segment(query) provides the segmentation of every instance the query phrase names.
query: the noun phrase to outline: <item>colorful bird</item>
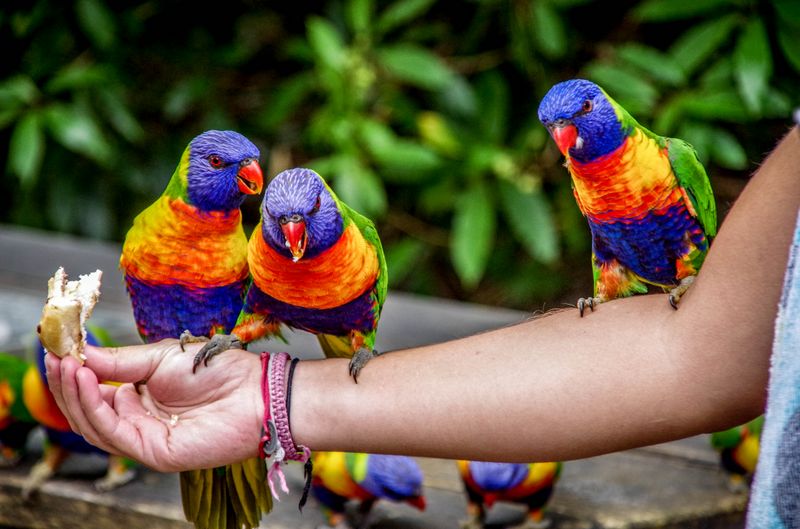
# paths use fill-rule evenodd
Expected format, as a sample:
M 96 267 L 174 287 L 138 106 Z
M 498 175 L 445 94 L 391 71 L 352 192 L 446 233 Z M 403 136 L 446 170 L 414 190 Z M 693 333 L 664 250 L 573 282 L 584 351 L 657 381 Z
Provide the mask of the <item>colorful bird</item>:
M 517 503 L 525 505 L 528 509 L 526 519 L 516 529 L 540 529 L 548 526 L 550 522 L 544 516 L 544 510 L 552 494 L 562 468 L 561 462 L 522 463 L 502 463 L 459 460 L 457 465 L 467 496 L 468 519 L 462 523 L 462 529 L 483 529 L 487 511 L 498 501 Z
M 538 109 L 538 118 L 548 130 L 566 159 L 566 166 L 572 178 L 573 192 L 579 208 L 588 221 L 592 238 L 593 297 L 579 299 L 578 307 L 582 316 L 586 306 L 593 310 L 598 303 L 647 291 L 648 284 L 668 290 L 670 303 L 674 309 L 693 281 L 704 260 L 717 225 L 715 202 L 709 180 L 692 147 L 683 140 L 658 136 L 640 125 L 600 87 L 590 81 L 575 79 L 556 84 L 546 94 Z
M 187 146 L 163 194 L 150 206 L 137 216 L 125 239 L 120 261 L 139 333 L 146 343 L 182 336 L 182 344 L 194 337 L 207 337 L 231 331 L 241 310 L 249 276 L 247 262 L 247 240 L 242 227 L 240 207 L 246 195 L 259 194 L 263 186 L 263 176 L 258 160 L 260 152 L 254 144 L 237 132 L 211 130 L 198 135 Z M 183 506 L 186 517 L 199 529 L 256 527 L 263 513 L 271 510 L 272 498 L 266 486 L 266 470 L 263 460 L 253 458 L 242 463 L 225 467 L 181 472 L 180 477 Z
M 8 353 L 0 353 L 0 466 L 13 466 L 17 464 L 24 454 L 29 434 L 38 425 L 26 407 L 23 398 L 23 382 L 27 372 L 33 370 L 33 366 L 16 356 Z
M 351 358 L 349 372 L 357 382 L 359 372 L 376 353 L 374 347 L 377 326 L 387 291 L 387 268 L 380 239 L 372 222 L 343 203 L 317 173 L 309 169 L 295 168 L 280 173 L 268 184 L 261 207 L 262 220 L 250 237 L 248 259 L 253 281 L 248 291 L 244 307 L 230 336 L 216 335 L 195 357 L 195 366 L 228 349 L 267 336 L 280 336 L 280 324 L 315 333 L 326 356 Z
M 711 446 L 720 453 L 720 465 L 729 476 L 729 487 L 734 491 L 742 491 L 747 490 L 749 482 L 753 476 L 758 458 L 760 445 L 760 438 L 764 420 L 764 416 L 762 415 L 745 424 L 734 427 L 724 431 L 712 433 L 710 437 Z
M 23 454 L 29 433 L 38 426 L 43 427 L 45 435 L 42 457 L 32 468 L 22 488 L 22 496 L 29 497 L 57 472 L 66 459 L 72 454 L 98 454 L 109 457 L 106 475 L 95 482 L 95 487 L 102 491 L 111 490 L 129 482 L 135 477 L 135 462 L 126 458 L 108 454 L 85 441 L 83 437 L 73 432 L 50 392 L 45 375 L 44 350 L 41 344 L 37 342 L 35 353 L 35 362 L 31 363 L 10 354 L 0 354 L 0 441 L 3 446 L 3 459 L 7 465 L 15 465 Z M 87 342 L 97 346 L 96 331 L 87 333 Z
M 426 504 L 423 492 L 423 475 L 419 466 L 413 458 L 404 456 L 335 452 L 315 452 L 313 456 L 314 461 L 311 491 L 322 506 L 330 527 L 343 528 L 349 527 L 346 520 L 345 511 L 346 504 L 353 500 L 359 502 L 359 512 L 363 517 L 360 527 L 368 527 L 368 516 L 376 501 L 383 500 L 407 503 L 421 510 L 425 509 Z

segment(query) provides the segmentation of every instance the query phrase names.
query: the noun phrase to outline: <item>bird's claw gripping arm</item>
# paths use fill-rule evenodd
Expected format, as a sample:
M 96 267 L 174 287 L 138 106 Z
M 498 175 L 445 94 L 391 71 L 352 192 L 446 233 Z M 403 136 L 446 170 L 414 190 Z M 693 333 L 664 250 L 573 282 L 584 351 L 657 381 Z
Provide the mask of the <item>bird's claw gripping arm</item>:
M 207 366 L 210 359 L 219 354 L 230 349 L 242 349 L 243 345 L 239 338 L 234 334 L 227 335 L 225 334 L 215 334 L 198 352 L 194 358 L 192 371 L 194 374 L 201 363 Z

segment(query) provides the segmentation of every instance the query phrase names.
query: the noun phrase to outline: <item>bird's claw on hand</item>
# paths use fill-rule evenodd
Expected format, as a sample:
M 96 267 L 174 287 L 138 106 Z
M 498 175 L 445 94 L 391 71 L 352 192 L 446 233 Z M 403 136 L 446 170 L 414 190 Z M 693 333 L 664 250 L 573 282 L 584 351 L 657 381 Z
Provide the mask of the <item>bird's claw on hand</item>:
M 577 307 L 579 310 L 580 317 L 583 317 L 586 307 L 587 307 L 593 312 L 596 306 L 601 303 L 601 299 L 597 297 L 591 297 L 587 298 L 579 298 L 577 302 Z
M 242 343 L 236 335 L 214 334 L 194 357 L 192 373 L 195 373 L 200 364 L 207 366 L 210 359 L 219 354 L 230 349 L 242 348 Z
M 189 343 L 197 343 L 208 342 L 209 338 L 205 336 L 195 336 L 187 329 L 182 332 L 179 338 L 181 350 L 185 353 L 185 345 Z
M 361 347 L 352 357 L 349 364 L 349 373 L 353 378 L 356 383 L 358 383 L 358 376 L 361 370 L 372 358 L 380 354 L 376 351 Z
M 682 297 L 693 283 L 695 279 L 695 276 L 687 276 L 680 280 L 679 285 L 672 289 L 669 294 L 669 302 L 672 308 L 676 310 L 678 309 L 678 303 Z

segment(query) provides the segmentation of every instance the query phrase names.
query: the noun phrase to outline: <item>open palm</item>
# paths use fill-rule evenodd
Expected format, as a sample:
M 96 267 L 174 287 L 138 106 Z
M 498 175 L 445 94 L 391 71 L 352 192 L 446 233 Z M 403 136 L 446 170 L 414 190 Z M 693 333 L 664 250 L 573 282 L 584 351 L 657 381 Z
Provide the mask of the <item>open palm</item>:
M 192 359 L 199 346 L 189 347 L 184 353 L 176 340 L 165 340 L 156 344 L 106 349 L 90 347 L 86 350 L 87 360 L 82 368 L 73 357 L 60 360 L 49 353 L 47 359 L 48 381 L 56 400 L 74 428 L 90 442 L 112 453 L 123 454 L 162 472 L 214 467 L 243 460 L 256 455 L 263 407 L 260 392 L 260 361 L 257 355 L 238 350 L 232 350 L 218 356 L 207 366 L 192 374 Z M 114 380 L 122 384 L 100 384 L 97 380 Z

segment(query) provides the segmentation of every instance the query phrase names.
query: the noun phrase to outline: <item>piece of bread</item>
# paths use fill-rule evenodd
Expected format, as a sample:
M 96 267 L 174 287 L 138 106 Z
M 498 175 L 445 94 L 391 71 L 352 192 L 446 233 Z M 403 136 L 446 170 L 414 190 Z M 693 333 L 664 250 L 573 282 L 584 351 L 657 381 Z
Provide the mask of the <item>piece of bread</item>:
M 86 343 L 86 331 L 85 324 L 99 298 L 102 273 L 101 269 L 86 275 L 81 275 L 77 281 L 69 281 L 63 267 L 59 267 L 52 278 L 48 282 L 48 295 L 37 330 L 39 337 L 44 348 L 60 357 L 71 355 L 82 361 L 84 347 Z

